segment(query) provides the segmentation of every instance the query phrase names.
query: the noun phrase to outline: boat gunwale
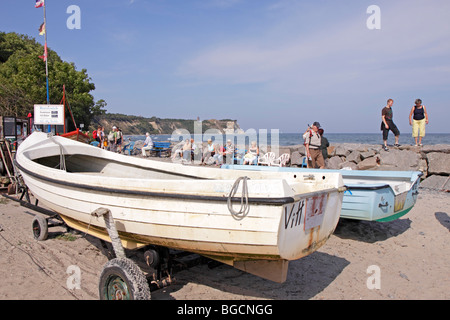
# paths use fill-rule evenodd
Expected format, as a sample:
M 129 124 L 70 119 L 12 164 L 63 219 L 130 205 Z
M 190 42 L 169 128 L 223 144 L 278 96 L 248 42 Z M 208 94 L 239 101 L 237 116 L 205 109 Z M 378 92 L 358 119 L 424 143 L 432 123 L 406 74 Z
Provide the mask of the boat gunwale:
M 359 185 L 345 184 L 348 190 L 378 190 L 387 188 L 391 188 L 392 187 L 388 184 L 372 185 L 366 185 L 368 186 L 363 185 Z
M 143 196 L 189 200 L 206 201 L 228 201 L 228 197 L 222 196 L 212 196 L 192 195 L 177 193 L 169 193 L 145 191 L 120 189 L 96 186 L 85 184 L 77 183 L 50 178 L 34 172 L 25 168 L 14 159 L 14 163 L 17 168 L 27 174 L 41 180 L 70 187 L 95 191 L 106 193 L 114 193 Z M 297 201 L 297 196 L 293 197 L 275 197 L 271 198 L 253 197 L 248 198 L 248 203 L 268 205 L 283 205 L 293 203 Z M 301 194 L 301 198 L 314 194 L 332 192 L 336 188 L 331 188 L 318 191 Z M 233 202 L 241 202 L 241 197 L 234 197 L 230 200 Z

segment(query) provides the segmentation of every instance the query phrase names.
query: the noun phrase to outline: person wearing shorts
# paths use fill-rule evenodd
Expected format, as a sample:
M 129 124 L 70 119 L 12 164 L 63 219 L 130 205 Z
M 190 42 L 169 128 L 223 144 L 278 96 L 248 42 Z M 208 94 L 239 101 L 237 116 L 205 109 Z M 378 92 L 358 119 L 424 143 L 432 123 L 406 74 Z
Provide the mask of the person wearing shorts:
M 422 146 L 422 139 L 425 135 L 425 126 L 429 123 L 426 108 L 422 103 L 422 99 L 416 99 L 415 104 L 412 108 L 409 117 L 409 122 L 412 127 L 412 136 L 414 137 L 416 146 Z M 419 141 L 417 140 L 419 136 Z
M 392 112 L 393 99 L 388 99 L 387 101 L 387 105 L 382 110 L 382 117 L 381 130 L 383 134 L 384 147 L 383 147 L 385 151 L 388 151 L 387 142 L 389 131 L 389 130 L 393 132 L 395 136 L 395 145 L 393 146 L 399 147 L 399 139 L 400 133 L 397 127 L 393 121 L 393 110 Z

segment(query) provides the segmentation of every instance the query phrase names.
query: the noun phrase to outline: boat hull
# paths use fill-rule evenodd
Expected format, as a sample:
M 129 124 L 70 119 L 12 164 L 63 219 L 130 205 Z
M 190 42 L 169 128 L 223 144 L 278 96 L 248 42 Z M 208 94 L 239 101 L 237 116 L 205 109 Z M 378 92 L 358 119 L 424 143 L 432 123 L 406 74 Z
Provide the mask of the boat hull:
M 221 168 L 239 170 L 261 170 L 275 172 L 341 172 L 347 190 L 344 194 L 343 203 L 341 213 L 341 218 L 372 221 L 387 222 L 395 220 L 407 214 L 413 207 L 417 200 L 418 190 L 422 173 L 417 171 L 389 171 L 349 170 L 309 169 L 284 167 L 243 166 L 237 165 L 225 165 Z
M 241 188 L 237 188 L 236 196 L 229 198 L 230 191 L 238 178 L 242 177 L 242 172 L 235 170 L 227 171 L 213 168 L 201 168 L 128 157 L 57 137 L 32 137 L 17 153 L 16 164 L 21 173 L 28 188 L 39 201 L 59 214 L 69 226 L 110 242 L 104 219 L 91 215 L 96 209 L 105 208 L 110 210 L 124 247 L 133 250 L 150 244 L 198 253 L 277 282 L 285 281 L 288 261 L 301 258 L 316 250 L 326 242 L 336 227 L 341 210 L 343 194 L 343 182 L 340 174 L 327 175 L 325 185 L 318 176 L 305 182 L 300 175 L 272 173 L 251 173 L 246 183 L 248 191 L 248 211 L 245 215 L 237 212 L 244 194 Z M 55 166 L 63 152 L 65 159 Z M 280 272 L 267 272 L 274 269 Z
M 90 137 L 90 136 L 80 131 L 81 130 L 77 128 L 76 130 L 66 133 L 62 134 L 61 136 L 72 140 L 81 142 L 85 143 L 89 143 Z

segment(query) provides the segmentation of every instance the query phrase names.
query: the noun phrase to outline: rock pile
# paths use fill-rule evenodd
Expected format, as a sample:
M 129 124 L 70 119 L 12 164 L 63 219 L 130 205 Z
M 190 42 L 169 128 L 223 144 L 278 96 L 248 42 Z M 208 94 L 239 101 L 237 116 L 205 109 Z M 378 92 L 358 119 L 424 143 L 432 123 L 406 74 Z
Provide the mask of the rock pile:
M 421 187 L 440 190 L 450 190 L 450 145 L 428 145 L 421 147 L 407 145 L 403 145 L 399 147 L 390 147 L 390 151 L 384 151 L 381 145 L 375 145 L 342 143 L 343 144 L 334 144 L 328 148 L 328 157 L 326 164 L 328 169 L 349 169 L 356 170 L 419 171 L 423 172 Z M 291 157 L 291 166 L 300 166 L 305 153 L 305 149 L 303 145 L 280 147 L 278 154 L 290 153 Z

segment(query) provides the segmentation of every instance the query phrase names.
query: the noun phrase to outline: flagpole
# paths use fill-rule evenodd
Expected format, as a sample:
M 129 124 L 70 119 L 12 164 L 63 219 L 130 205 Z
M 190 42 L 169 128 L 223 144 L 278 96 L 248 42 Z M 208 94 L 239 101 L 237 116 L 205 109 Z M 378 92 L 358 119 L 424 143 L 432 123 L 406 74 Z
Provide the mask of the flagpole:
M 49 89 L 48 70 L 48 57 L 47 38 L 47 31 L 48 31 L 46 19 L 46 2 L 48 1 L 44 1 L 43 7 L 44 17 L 45 35 L 45 46 L 46 50 L 45 54 L 46 54 L 45 60 L 46 66 L 46 78 L 47 96 L 47 104 L 50 104 L 49 99 Z
M 47 104 L 50 104 L 49 95 L 49 85 L 48 66 L 48 54 L 47 37 L 48 27 L 47 29 L 46 12 L 46 2 L 48 1 L 44 1 L 43 6 L 44 19 L 45 33 L 45 54 L 44 52 L 45 57 L 46 75 L 46 86 L 47 100 Z M 51 132 L 51 125 L 48 125 L 48 132 Z

